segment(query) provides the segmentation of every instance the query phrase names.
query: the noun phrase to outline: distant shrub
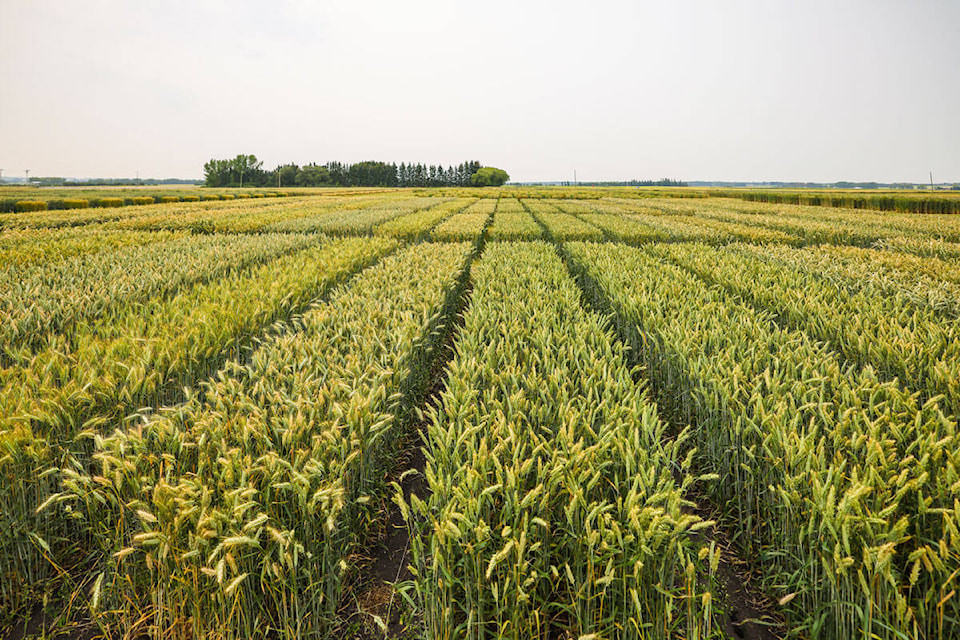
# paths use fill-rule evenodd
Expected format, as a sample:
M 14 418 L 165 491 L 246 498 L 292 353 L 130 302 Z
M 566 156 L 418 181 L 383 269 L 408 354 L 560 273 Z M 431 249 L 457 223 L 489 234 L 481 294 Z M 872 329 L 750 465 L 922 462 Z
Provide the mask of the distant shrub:
M 85 199 L 64 199 L 61 203 L 63 209 L 73 209 L 86 208 L 90 207 L 90 201 Z
M 145 196 L 141 197 L 136 197 L 132 198 L 133 205 L 140 205 L 153 204 L 155 201 L 154 197 Z
M 282 192 L 277 192 L 272 195 L 275 195 L 277 197 L 288 197 L 290 194 L 288 192 L 284 192 L 280 191 Z
M 251 195 L 246 193 L 240 193 L 235 196 L 239 199 L 244 199 L 251 198 Z
M 200 196 L 192 195 L 186 195 L 182 197 L 182 201 L 185 202 L 196 202 L 200 201 Z
M 216 194 L 203 194 L 201 199 L 205 201 L 220 200 L 221 198 L 222 197 Z
M 250 197 L 257 198 L 261 198 L 265 197 L 263 193 L 255 193 L 250 195 L 252 196 Z
M 224 200 L 234 200 L 236 196 L 235 196 L 231 194 L 224 194 L 219 197 Z
M 46 201 L 26 200 L 15 202 L 15 212 L 26 212 L 47 210 L 48 206 Z
M 99 207 L 120 207 L 124 206 L 124 199 L 120 198 L 102 198 L 98 200 Z
M 180 202 L 180 198 L 177 196 L 162 196 L 159 201 L 162 203 L 169 203 Z

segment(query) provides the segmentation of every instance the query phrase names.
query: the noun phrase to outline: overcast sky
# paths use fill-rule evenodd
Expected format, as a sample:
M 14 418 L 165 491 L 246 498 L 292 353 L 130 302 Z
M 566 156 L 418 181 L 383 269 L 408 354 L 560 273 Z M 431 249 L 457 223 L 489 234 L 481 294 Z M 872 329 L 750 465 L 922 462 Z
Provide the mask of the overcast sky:
M 113 177 L 201 177 L 205 160 L 253 152 L 271 169 L 279 163 L 376 160 L 455 164 L 471 158 L 506 169 L 515 180 L 586 180 L 674 177 L 689 180 L 928 181 L 960 181 L 960 0 L 898 0 L 534 1 L 346 0 L 340 1 L 0 0 L 0 168 L 9 176 Z

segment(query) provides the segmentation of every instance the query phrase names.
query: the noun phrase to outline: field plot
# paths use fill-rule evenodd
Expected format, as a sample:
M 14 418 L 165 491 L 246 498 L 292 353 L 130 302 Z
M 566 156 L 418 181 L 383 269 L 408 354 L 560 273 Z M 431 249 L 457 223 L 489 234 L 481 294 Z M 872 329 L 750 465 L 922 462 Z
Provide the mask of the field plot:
M 554 639 L 785 638 L 880 640 L 950 640 L 960 637 L 960 220 L 950 216 L 750 202 L 741 199 L 656 197 L 627 189 L 462 189 L 351 193 L 0 214 L 0 638 L 42 628 L 48 637 Z
M 474 240 L 478 239 L 485 226 L 490 222 L 498 202 L 494 199 L 479 199 L 461 212 L 452 216 L 436 227 L 432 232 L 433 239 L 443 241 L 453 241 Z
M 473 297 L 440 406 L 426 432 L 430 501 L 413 500 L 412 513 L 419 529 L 413 539 L 418 585 L 429 637 L 553 637 L 560 633 L 606 637 L 669 636 L 682 631 L 690 638 L 708 636 L 710 610 L 699 611 L 702 600 L 689 567 L 702 556 L 693 531 L 706 524 L 683 512 L 683 491 L 692 480 L 681 439 L 666 438 L 665 428 L 642 388 L 633 381 L 621 346 L 616 345 L 602 318 L 583 309 L 577 287 L 550 245 L 489 244 L 475 272 Z M 680 470 L 683 480 L 675 485 L 670 470 Z
M 441 204 L 395 218 L 383 223 L 374 230 L 377 235 L 386 235 L 411 240 L 429 236 L 434 227 L 452 215 L 461 211 L 470 205 L 475 200 L 463 198 L 444 201 Z
M 517 199 L 504 197 L 499 199 L 493 221 L 487 232 L 490 239 L 495 240 L 528 240 L 539 239 L 543 233 L 541 227 L 527 210 L 521 204 Z

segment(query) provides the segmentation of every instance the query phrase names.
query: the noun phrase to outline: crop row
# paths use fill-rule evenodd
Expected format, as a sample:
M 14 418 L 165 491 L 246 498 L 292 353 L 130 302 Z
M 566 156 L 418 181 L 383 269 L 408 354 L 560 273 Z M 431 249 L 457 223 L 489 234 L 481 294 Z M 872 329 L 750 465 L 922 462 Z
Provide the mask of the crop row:
M 542 229 L 529 212 L 523 210 L 519 203 L 512 199 L 501 198 L 497 205 L 497 209 L 492 223 L 488 229 L 488 235 L 491 240 L 530 240 L 542 238 Z
M 100 229 L 95 230 L 79 228 L 55 229 L 48 228 L 32 229 L 0 229 L 0 268 L 11 267 L 25 268 L 41 263 L 49 265 L 57 261 L 76 256 L 116 250 L 122 248 L 163 242 L 183 236 L 184 232 L 133 232 L 125 231 L 107 232 Z
M 132 195 L 86 197 L 79 192 L 70 197 L 40 198 L 33 194 L 27 198 L 0 198 L 0 212 L 29 212 L 51 210 L 69 210 L 93 208 L 109 208 L 160 203 L 195 202 L 274 197 L 288 197 L 289 193 L 280 191 L 262 192 L 215 193 L 196 191 L 188 194 L 176 194 L 169 192 L 161 194 L 149 195 L 140 194 Z
M 157 234 L 159 242 L 85 254 L 66 259 L 22 266 L 0 266 L 0 362 L 7 366 L 29 359 L 41 345 L 62 350 L 71 348 L 70 327 L 95 317 L 100 325 L 108 324 L 115 315 L 125 313 L 128 304 L 171 294 L 192 283 L 208 281 L 229 272 L 264 263 L 284 254 L 305 248 L 325 240 L 323 236 L 286 234 L 175 237 L 169 234 Z
M 711 596 L 698 585 L 698 567 L 718 558 L 697 540 L 696 531 L 711 524 L 685 512 L 683 492 L 694 483 L 683 445 L 686 434 L 670 437 L 602 317 L 584 310 L 577 287 L 552 248 L 544 243 L 489 243 L 475 268 L 472 299 L 438 408 L 433 411 L 425 435 L 429 497 L 397 498 L 411 527 L 416 585 L 429 638 L 627 638 L 708 637 L 710 628 Z
M 220 212 L 239 212 L 279 206 L 289 206 L 294 199 L 281 201 L 270 199 L 251 200 L 247 199 L 225 202 L 188 202 L 168 204 L 159 204 L 136 207 L 89 209 L 62 211 L 43 211 L 31 213 L 0 215 L 0 227 L 7 229 L 79 227 L 93 224 L 119 222 L 161 216 L 167 216 L 173 219 L 201 212 L 214 214 Z M 302 203 L 306 199 L 296 198 L 297 202 Z
M 423 238 L 429 235 L 434 227 L 451 216 L 461 211 L 475 201 L 471 199 L 460 198 L 444 201 L 439 205 L 394 218 L 376 227 L 374 233 L 378 235 L 386 235 L 409 240 Z
M 960 199 L 946 194 L 934 195 L 930 194 L 914 195 L 874 193 L 826 192 L 805 191 L 801 192 L 787 192 L 762 189 L 738 191 L 734 190 L 715 190 L 710 192 L 710 196 L 736 198 L 752 202 L 815 206 L 820 207 L 839 207 L 856 210 L 869 209 L 912 213 L 935 214 L 960 214 Z
M 390 220 L 440 205 L 447 200 L 439 198 L 400 196 L 381 196 L 362 203 L 355 203 L 350 206 L 338 206 L 315 213 L 308 212 L 304 215 L 294 217 L 268 225 L 264 230 L 271 231 L 294 232 L 318 232 L 335 235 L 369 234 L 378 226 Z
M 622 335 L 647 365 L 646 371 L 679 421 L 694 421 L 698 464 L 721 479 L 710 487 L 714 501 L 723 508 L 742 546 L 765 570 L 768 588 L 775 588 L 799 630 L 817 638 L 949 638 L 960 619 L 960 603 L 955 596 L 960 560 L 960 438 L 955 421 L 941 413 L 935 401 L 922 403 L 896 383 L 879 381 L 872 368 L 847 365 L 842 357 L 805 333 L 778 327 L 770 313 L 754 309 L 720 288 L 709 286 L 694 274 L 638 249 L 605 245 L 573 244 L 567 250 L 593 301 L 611 307 Z
M 215 637 L 327 637 L 334 624 L 342 587 L 371 517 L 373 501 L 411 410 L 426 390 L 433 362 L 461 292 L 469 246 L 462 244 L 421 245 L 382 261 L 301 317 L 295 330 L 264 343 L 246 365 L 230 364 L 205 386 L 204 397 L 144 418 L 142 424 L 98 440 L 91 471 L 64 469 L 62 489 L 47 508 L 59 514 L 79 514 L 75 524 L 88 537 L 98 556 L 89 604 L 102 623 L 131 635 Z
M 647 204 L 667 213 L 716 218 L 738 223 L 752 224 L 782 231 L 798 236 L 807 244 L 820 243 L 851 244 L 859 246 L 869 246 L 883 239 L 901 237 L 934 238 L 953 243 L 960 241 L 960 224 L 955 216 L 919 216 L 863 211 L 833 210 L 816 207 L 776 206 L 719 200 L 681 201 L 672 200 L 651 200 Z
M 748 221 L 732 220 L 719 220 L 693 214 L 697 205 L 682 201 L 675 208 L 673 198 L 661 201 L 655 201 L 639 203 L 619 200 L 613 209 L 654 228 L 664 235 L 663 240 L 672 241 L 700 241 L 714 243 L 723 243 L 733 241 L 740 241 L 763 244 L 774 243 L 799 244 L 800 240 L 794 234 L 778 229 L 770 229 Z
M 432 238 L 439 241 L 459 241 L 476 240 L 495 212 L 497 200 L 488 198 L 476 200 L 460 213 L 455 214 L 432 230 Z
M 352 273 L 397 246 L 390 239 L 345 239 L 307 248 L 247 270 L 232 272 L 213 282 L 188 288 L 173 297 L 147 300 L 101 322 L 95 318 L 74 327 L 74 349 L 46 348 L 20 366 L 3 369 L 0 396 L 0 443 L 5 454 L 0 459 L 0 553 L 0 574 L 9 577 L 0 588 L 0 609 L 10 609 L 24 594 L 25 585 L 38 584 L 49 565 L 41 559 L 46 547 L 52 547 L 58 563 L 73 551 L 62 522 L 33 512 L 53 485 L 44 470 L 57 461 L 82 452 L 90 443 L 89 435 L 111 428 L 137 407 L 154 406 L 177 397 L 178 390 L 211 373 L 223 360 L 272 323 L 294 312 Z
M 553 239 L 558 241 L 575 240 L 591 240 L 598 241 L 604 239 L 604 232 L 594 225 L 566 212 L 560 210 L 552 204 L 544 201 L 536 200 L 526 200 L 522 203 L 534 217 L 547 231 Z
M 383 208 L 397 202 L 410 201 L 411 197 L 400 194 L 367 194 L 363 195 L 327 195 L 323 197 L 304 197 L 290 198 L 279 201 L 273 199 L 249 200 L 226 202 L 205 202 L 155 205 L 120 209 L 105 209 L 58 212 L 45 212 L 0 216 L 0 226 L 6 229 L 56 228 L 100 225 L 92 228 L 118 230 L 187 230 L 200 233 L 278 231 L 299 230 L 279 228 L 285 223 L 296 223 L 299 219 L 312 220 L 331 213 L 353 211 L 366 208 Z
M 913 301 L 896 296 L 883 295 L 870 288 L 838 286 L 814 272 L 791 267 L 787 262 L 773 258 L 777 253 L 765 248 L 737 247 L 732 250 L 717 250 L 699 245 L 671 245 L 651 248 L 654 253 L 667 256 L 698 274 L 731 290 L 756 306 L 773 311 L 780 318 L 814 338 L 827 341 L 848 360 L 860 367 L 870 365 L 884 378 L 899 377 L 905 387 L 922 392 L 924 400 L 943 393 L 945 407 L 954 416 L 960 416 L 960 324 L 947 321 L 934 310 L 917 306 Z
M 922 257 L 892 250 L 824 245 L 796 250 L 784 247 L 767 247 L 767 253 L 791 266 L 815 273 L 838 286 L 858 290 L 869 290 L 892 296 L 899 296 L 917 306 L 931 308 L 947 317 L 960 318 L 960 263 L 932 257 Z
M 136 215 L 103 224 L 107 228 L 142 230 L 186 230 L 196 233 L 248 233 L 261 231 L 272 224 L 309 215 L 314 215 L 319 211 L 332 211 L 343 204 L 338 200 L 323 198 L 298 198 L 268 204 L 268 206 L 238 205 L 231 207 L 196 207 L 185 211 L 158 207 L 143 211 Z

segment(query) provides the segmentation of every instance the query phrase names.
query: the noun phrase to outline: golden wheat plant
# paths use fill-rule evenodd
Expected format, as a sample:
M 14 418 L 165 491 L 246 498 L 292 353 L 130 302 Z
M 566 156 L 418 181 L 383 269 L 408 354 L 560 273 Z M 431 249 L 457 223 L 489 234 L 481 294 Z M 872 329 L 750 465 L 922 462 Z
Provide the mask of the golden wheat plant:
M 14 267 L 23 268 L 34 265 L 49 264 L 75 256 L 95 254 L 125 248 L 164 242 L 184 236 L 184 232 L 109 232 L 99 228 L 85 228 L 73 228 L 5 229 L 0 231 L 0 268 Z
M 417 197 L 402 193 L 381 195 L 365 204 L 362 208 L 337 208 L 319 216 L 300 216 L 268 226 L 267 229 L 281 231 L 317 231 L 332 235 L 363 235 L 372 233 L 376 227 L 393 219 L 438 206 L 448 200 L 435 197 Z
M 186 230 L 195 233 L 256 233 L 274 222 L 297 218 L 312 213 L 317 209 L 331 207 L 335 203 L 313 197 L 301 197 L 279 200 L 250 200 L 226 202 L 203 201 L 199 203 L 186 203 L 177 207 L 164 206 L 152 207 L 138 215 L 104 223 L 104 227 L 110 229 L 151 230 Z
M 295 197 L 280 200 L 262 199 L 248 199 L 227 204 L 211 203 L 178 207 L 151 208 L 149 215 L 146 213 L 103 224 L 107 228 L 154 230 L 174 229 L 189 230 L 196 233 L 258 233 L 278 231 L 315 231 L 307 226 L 307 221 L 345 211 L 356 211 L 367 208 L 382 208 L 384 203 L 398 198 L 379 196 L 342 196 L 313 197 Z
M 702 548 L 696 532 L 712 525 L 690 514 L 684 494 L 695 483 L 685 445 L 686 432 L 669 433 L 626 360 L 625 353 L 600 315 L 585 311 L 576 286 L 550 245 L 539 243 L 489 243 L 474 270 L 472 296 L 439 406 L 432 411 L 425 434 L 427 496 L 395 497 L 412 529 L 414 582 L 427 638 L 707 638 L 711 629 L 710 564 L 719 558 L 710 548 Z
M 522 204 L 518 198 L 505 195 L 503 195 L 497 198 L 497 212 L 512 213 L 518 214 L 526 211 Z
M 746 305 L 739 297 L 706 283 L 694 274 L 640 249 L 575 243 L 568 247 L 570 258 L 592 300 L 612 310 L 620 332 L 647 364 L 646 370 L 673 418 L 694 425 L 697 465 L 720 476 L 710 490 L 745 549 L 763 568 L 767 582 L 801 632 L 815 638 L 942 639 L 954 637 L 960 616 L 956 592 L 960 563 L 960 438 L 955 420 L 941 411 L 935 398 L 924 402 L 895 382 L 880 380 L 872 367 L 851 365 L 821 341 L 801 332 L 780 327 L 771 313 Z
M 692 204 L 674 200 L 663 203 L 670 208 L 700 215 L 736 216 L 738 220 L 781 230 L 799 236 L 808 244 L 833 243 L 867 247 L 877 243 L 909 238 L 916 241 L 931 240 L 944 241 L 950 244 L 960 242 L 960 224 L 954 215 L 922 215 L 843 209 L 832 209 L 812 206 L 776 205 L 718 198 Z
M 645 203 L 645 209 L 648 213 L 652 210 L 659 212 L 655 220 L 668 225 L 672 223 L 688 229 L 688 225 L 700 226 L 716 232 L 716 237 L 703 239 L 708 242 L 738 241 L 759 244 L 775 243 L 794 245 L 803 244 L 803 240 L 799 235 L 787 231 L 758 224 L 756 219 L 750 218 L 741 219 L 734 216 L 723 216 L 711 215 L 715 212 L 710 205 L 710 201 L 698 200 L 691 202 L 685 202 L 681 199 L 663 199 Z M 696 241 L 702 239 L 691 236 L 681 239 Z
M 601 229 L 570 214 L 562 212 L 555 206 L 547 202 L 539 200 L 525 200 L 521 203 L 547 231 L 552 239 L 559 241 L 574 240 L 590 240 L 599 241 L 604 239 L 604 233 Z
M 665 241 L 675 242 L 680 241 L 697 241 L 715 244 L 730 242 L 734 236 L 726 229 L 708 226 L 691 217 L 667 212 L 662 209 L 649 206 L 647 200 L 640 202 L 628 199 L 609 198 L 602 201 L 605 211 L 624 216 L 629 220 L 640 223 L 651 229 Z
M 134 235 L 127 245 L 111 249 L 118 240 L 113 233 L 102 232 L 104 247 L 99 249 L 98 234 L 83 234 L 88 247 L 76 256 L 30 264 L 17 259 L 0 267 L 0 361 L 5 367 L 26 365 L 43 345 L 67 352 L 75 348 L 74 332 L 85 323 L 105 320 L 130 311 L 130 306 L 155 298 L 172 295 L 186 287 L 271 261 L 281 256 L 326 241 L 323 236 L 308 234 L 280 234 L 217 236 L 179 236 L 166 232 L 157 232 L 154 243 L 140 238 L 143 232 L 119 232 Z M 23 250 L 30 256 L 33 248 L 28 245 Z
M 436 226 L 467 208 L 476 200 L 467 198 L 458 198 L 450 200 L 445 200 L 439 205 L 394 218 L 381 224 L 374 229 L 374 234 L 391 236 L 410 241 L 427 238 Z
M 583 220 L 601 229 L 610 238 L 623 243 L 633 245 L 642 244 L 647 242 L 666 241 L 670 239 L 669 234 L 662 229 L 636 219 L 625 216 L 623 210 L 609 203 L 599 200 L 586 204 L 592 210 L 576 214 Z
M 469 244 L 421 244 L 382 260 L 304 314 L 293 330 L 264 342 L 246 364 L 230 363 L 205 385 L 203 394 L 179 406 L 144 415 L 141 423 L 97 437 L 90 467 L 64 467 L 61 492 L 50 498 L 48 508 L 63 514 L 69 508 L 98 551 L 92 586 L 86 595 L 92 616 L 105 628 L 117 634 L 163 638 L 329 637 L 355 555 L 375 512 L 371 506 L 397 451 L 397 443 L 431 382 L 431 371 L 466 282 Z
M 274 232 L 315 232 L 332 217 L 344 218 L 366 209 L 376 210 L 384 208 L 388 203 L 408 200 L 409 196 L 402 194 L 378 194 L 329 196 L 322 199 L 315 199 L 298 215 L 276 220 L 269 223 L 262 227 L 263 231 Z
M 960 242 L 948 242 L 936 237 L 924 238 L 897 236 L 898 237 L 885 238 L 875 243 L 877 248 L 908 253 L 923 257 L 931 257 L 954 262 L 960 259 Z
M 432 230 L 431 234 L 432 240 L 443 241 L 475 241 L 479 239 L 481 234 L 491 220 L 496 208 L 497 200 L 490 198 L 482 198 L 475 201 L 461 212 L 449 217 Z
M 758 228 L 787 234 L 795 239 L 787 244 L 802 245 L 834 244 L 865 247 L 873 244 L 895 232 L 889 229 L 878 229 L 851 219 L 839 218 L 829 221 L 786 214 L 778 214 L 773 205 L 765 205 L 762 211 L 746 213 L 711 200 L 692 206 L 688 203 L 669 203 L 669 207 L 685 215 L 702 219 Z
M 541 238 L 543 234 L 540 226 L 515 198 L 501 198 L 498 202 L 492 223 L 487 229 L 488 236 L 492 241 L 503 240 L 533 240 Z
M 945 395 L 943 406 L 955 416 L 960 415 L 960 325 L 945 319 L 933 309 L 920 307 L 901 297 L 884 295 L 870 288 L 860 290 L 828 281 L 819 273 L 795 268 L 775 258 L 776 249 L 739 246 L 717 251 L 700 245 L 659 246 L 652 250 L 735 292 L 759 307 L 772 310 L 782 319 L 817 339 L 828 341 L 853 364 L 872 366 L 882 378 L 900 378 L 904 387 L 920 392 L 924 400 L 940 394 Z
M 862 291 L 898 299 L 898 303 L 933 310 L 945 318 L 960 318 L 960 263 L 933 257 L 925 257 L 876 248 L 825 246 L 806 248 L 798 251 L 783 247 L 767 247 L 764 253 L 770 260 L 814 274 L 840 288 L 855 292 Z
M 960 242 L 960 220 L 954 214 L 930 214 L 920 215 L 902 212 L 883 212 L 871 210 L 839 209 L 829 209 L 822 207 L 781 205 L 778 211 L 793 216 L 830 222 L 841 220 L 851 220 L 863 226 L 885 230 L 890 237 L 905 236 L 939 238 L 949 242 Z
M 187 217 L 199 213 L 203 215 L 218 212 L 241 211 L 276 203 L 230 202 L 182 202 L 177 198 L 172 202 L 164 202 L 162 198 L 159 204 L 127 207 L 102 207 L 79 210 L 55 210 L 25 214 L 0 214 L 0 227 L 8 229 L 80 227 L 95 224 L 100 224 L 123 228 L 135 228 L 137 220 L 170 220 L 169 226 L 173 227 L 180 216 Z M 161 228 L 158 224 L 152 228 Z
M 544 199 L 543 202 L 553 205 L 561 212 L 576 216 L 588 215 L 597 213 L 597 209 L 593 208 L 596 201 L 589 201 L 573 199 Z
M 43 588 L 55 565 L 73 564 L 82 555 L 84 542 L 66 520 L 48 511 L 37 514 L 36 509 L 54 489 L 48 469 L 77 461 L 82 465 L 93 440 L 87 435 L 112 430 L 139 407 L 153 407 L 178 398 L 182 388 L 212 374 L 226 358 L 238 355 L 243 345 L 360 269 L 397 247 L 393 239 L 351 238 L 315 245 L 248 269 L 230 272 L 213 282 L 198 284 L 170 297 L 149 299 L 119 312 L 78 324 L 72 332 L 69 349 L 64 341 L 49 344 L 21 365 L 0 370 L 0 479 L 0 575 L 0 609 L 8 611 L 22 604 L 31 589 Z

